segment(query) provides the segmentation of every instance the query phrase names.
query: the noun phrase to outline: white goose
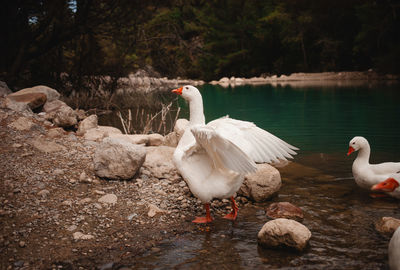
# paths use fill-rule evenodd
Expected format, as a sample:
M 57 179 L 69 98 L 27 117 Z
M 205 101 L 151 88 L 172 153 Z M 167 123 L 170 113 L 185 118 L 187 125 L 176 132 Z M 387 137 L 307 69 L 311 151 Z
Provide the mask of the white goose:
M 192 222 L 199 223 L 205 223 L 213 221 L 210 214 L 210 201 L 214 198 L 231 198 L 232 212 L 225 216 L 226 219 L 235 220 L 237 216 L 238 208 L 233 197 L 234 193 L 241 187 L 245 174 L 255 172 L 257 168 L 255 162 L 273 162 L 290 158 L 297 153 L 293 151 L 298 149 L 264 130 L 260 129 L 254 123 L 224 117 L 210 122 L 206 125 L 203 110 L 203 104 L 202 97 L 198 89 L 189 85 L 171 91 L 180 95 L 189 102 L 190 114 L 190 121 L 173 155 L 173 160 L 178 170 L 187 183 L 192 193 L 203 202 L 206 212 L 206 217 L 198 217 Z
M 355 151 L 359 151 L 357 157 L 354 161 L 352 167 L 352 172 L 356 182 L 359 186 L 366 189 L 370 189 L 374 185 L 379 183 L 390 177 L 394 173 L 400 171 L 400 162 L 388 162 L 377 164 L 369 164 L 370 152 L 371 152 L 369 142 L 363 137 L 357 136 L 350 141 L 349 146 L 348 155 Z
M 393 270 L 400 270 L 400 227 L 398 227 L 394 233 L 389 243 L 388 249 L 389 265 L 390 269 Z
M 400 187 L 399 189 L 400 183 L 400 171 L 397 173 L 392 175 L 392 176 L 385 180 L 379 183 L 372 186 L 371 190 L 376 191 L 380 191 L 385 192 L 389 195 L 396 198 L 400 198 Z

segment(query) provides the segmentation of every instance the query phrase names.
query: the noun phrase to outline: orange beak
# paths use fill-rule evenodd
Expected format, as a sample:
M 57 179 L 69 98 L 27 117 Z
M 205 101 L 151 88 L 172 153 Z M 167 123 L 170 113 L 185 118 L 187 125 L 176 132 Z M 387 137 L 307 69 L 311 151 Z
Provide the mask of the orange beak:
M 349 155 L 356 150 L 352 147 L 350 145 L 348 151 L 347 155 Z
M 182 95 L 182 91 L 183 87 L 181 87 L 176 89 L 175 89 L 171 91 L 171 92 L 175 93 L 179 95 Z
M 373 186 L 372 186 L 371 190 L 377 190 L 385 192 L 391 192 L 395 190 L 395 189 L 399 187 L 399 183 L 393 178 L 388 178 L 388 179 Z

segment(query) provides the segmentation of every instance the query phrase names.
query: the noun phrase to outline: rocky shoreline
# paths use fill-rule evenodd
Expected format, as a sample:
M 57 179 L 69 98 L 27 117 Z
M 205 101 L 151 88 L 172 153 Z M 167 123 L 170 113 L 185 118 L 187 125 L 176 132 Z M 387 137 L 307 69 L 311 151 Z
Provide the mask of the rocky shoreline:
M 56 90 L 43 86 L 37 86 L 0 98 L 0 173 L 2 177 L 0 184 L 0 221 L 2 225 L 0 236 L 0 269 L 16 269 L 83 268 L 92 268 L 111 261 L 117 263 L 127 257 L 132 257 L 145 251 L 157 251 L 156 245 L 159 241 L 200 228 L 190 222 L 195 216 L 204 214 L 202 205 L 191 193 L 186 183 L 177 172 L 171 161 L 172 153 L 187 120 L 180 119 L 175 126 L 175 131 L 164 137 L 158 134 L 146 135 L 127 135 L 112 127 L 98 126 L 96 115 L 87 116 L 84 111 L 74 110 L 60 100 Z M 281 185 L 280 173 L 270 165 L 262 164 L 262 176 L 255 174 L 248 177 L 236 199 L 241 206 L 268 199 L 277 193 Z M 221 216 L 230 210 L 229 200 L 214 200 L 211 205 L 214 216 Z M 137 157 L 137 168 L 130 172 L 132 167 Z M 117 155 L 110 154 L 117 149 Z

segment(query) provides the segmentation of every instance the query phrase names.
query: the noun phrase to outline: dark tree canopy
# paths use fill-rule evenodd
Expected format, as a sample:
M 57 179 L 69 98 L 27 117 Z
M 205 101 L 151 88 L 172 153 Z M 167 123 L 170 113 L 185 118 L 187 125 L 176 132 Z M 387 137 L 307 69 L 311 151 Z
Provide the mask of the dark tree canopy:
M 284 73 L 374 69 L 385 73 L 400 73 L 400 4 L 394 0 L 338 0 L 334 1 L 290 0 L 224 0 L 220 1 L 190 0 L 150 0 L 146 1 L 134 0 L 17 0 L 4 2 L 1 11 L 1 45 L 0 79 L 16 88 L 39 84 L 57 85 L 61 74 L 67 74 L 78 82 L 87 75 L 107 75 L 117 78 L 149 65 L 163 76 L 198 78 L 208 80 L 228 76 L 258 76 L 263 73 L 278 74 Z

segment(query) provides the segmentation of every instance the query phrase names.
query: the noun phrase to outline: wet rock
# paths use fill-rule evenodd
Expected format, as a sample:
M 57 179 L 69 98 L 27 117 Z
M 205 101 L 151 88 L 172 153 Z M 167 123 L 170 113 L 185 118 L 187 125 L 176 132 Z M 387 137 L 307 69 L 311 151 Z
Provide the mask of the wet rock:
M 9 101 L 5 101 L 8 102 L 23 103 L 27 105 L 29 108 L 33 110 L 38 108 L 42 106 L 46 103 L 47 99 L 46 95 L 42 93 L 33 93 L 21 94 L 17 94 L 18 92 L 9 95 L 5 98 Z
M 144 162 L 146 155 L 146 151 L 143 147 L 129 143 L 125 141 L 114 138 L 106 138 L 97 148 L 94 155 L 94 167 L 96 175 L 103 178 L 114 179 L 132 179 Z
M 25 130 L 29 130 L 35 125 L 31 120 L 31 119 L 24 117 L 19 117 L 19 118 L 8 125 L 10 127 L 20 131 Z
M 302 210 L 298 207 L 288 202 L 277 202 L 279 203 L 274 203 L 270 204 L 266 210 L 266 212 L 267 216 L 274 219 L 279 218 L 285 218 L 289 219 L 302 220 L 304 217 Z
M 398 219 L 391 217 L 382 217 L 381 219 L 376 222 L 375 223 L 375 229 L 379 232 L 381 233 L 390 235 L 394 233 L 394 232 L 400 225 L 400 219 Z
M 311 237 L 311 233 L 307 227 L 296 221 L 282 218 L 277 219 L 273 220 L 266 223 L 264 225 L 258 234 L 258 242 L 261 246 L 266 247 L 274 248 L 279 247 L 289 247 L 301 251 L 306 247 L 308 242 Z
M 49 87 L 43 85 L 39 85 L 31 88 L 26 88 L 18 91 L 12 94 L 12 95 L 16 96 L 18 95 L 22 95 L 34 93 L 40 93 L 45 94 L 48 102 L 54 101 L 59 99 L 60 95 L 56 90 Z
M 93 114 L 83 120 L 79 123 L 79 126 L 77 131 L 77 135 L 81 135 L 85 134 L 88 130 L 93 129 L 98 127 L 98 119 L 97 115 Z
M 108 204 L 115 204 L 117 203 L 117 199 L 118 199 L 116 195 L 112 194 L 107 194 L 103 196 L 98 200 L 98 202 Z
M 246 176 L 242 186 L 241 187 L 238 192 L 238 194 L 246 197 L 256 202 L 261 202 L 269 199 L 278 193 L 281 186 L 281 179 L 279 171 L 270 165 L 266 164 L 257 164 L 258 169 L 255 173 L 247 175 Z

